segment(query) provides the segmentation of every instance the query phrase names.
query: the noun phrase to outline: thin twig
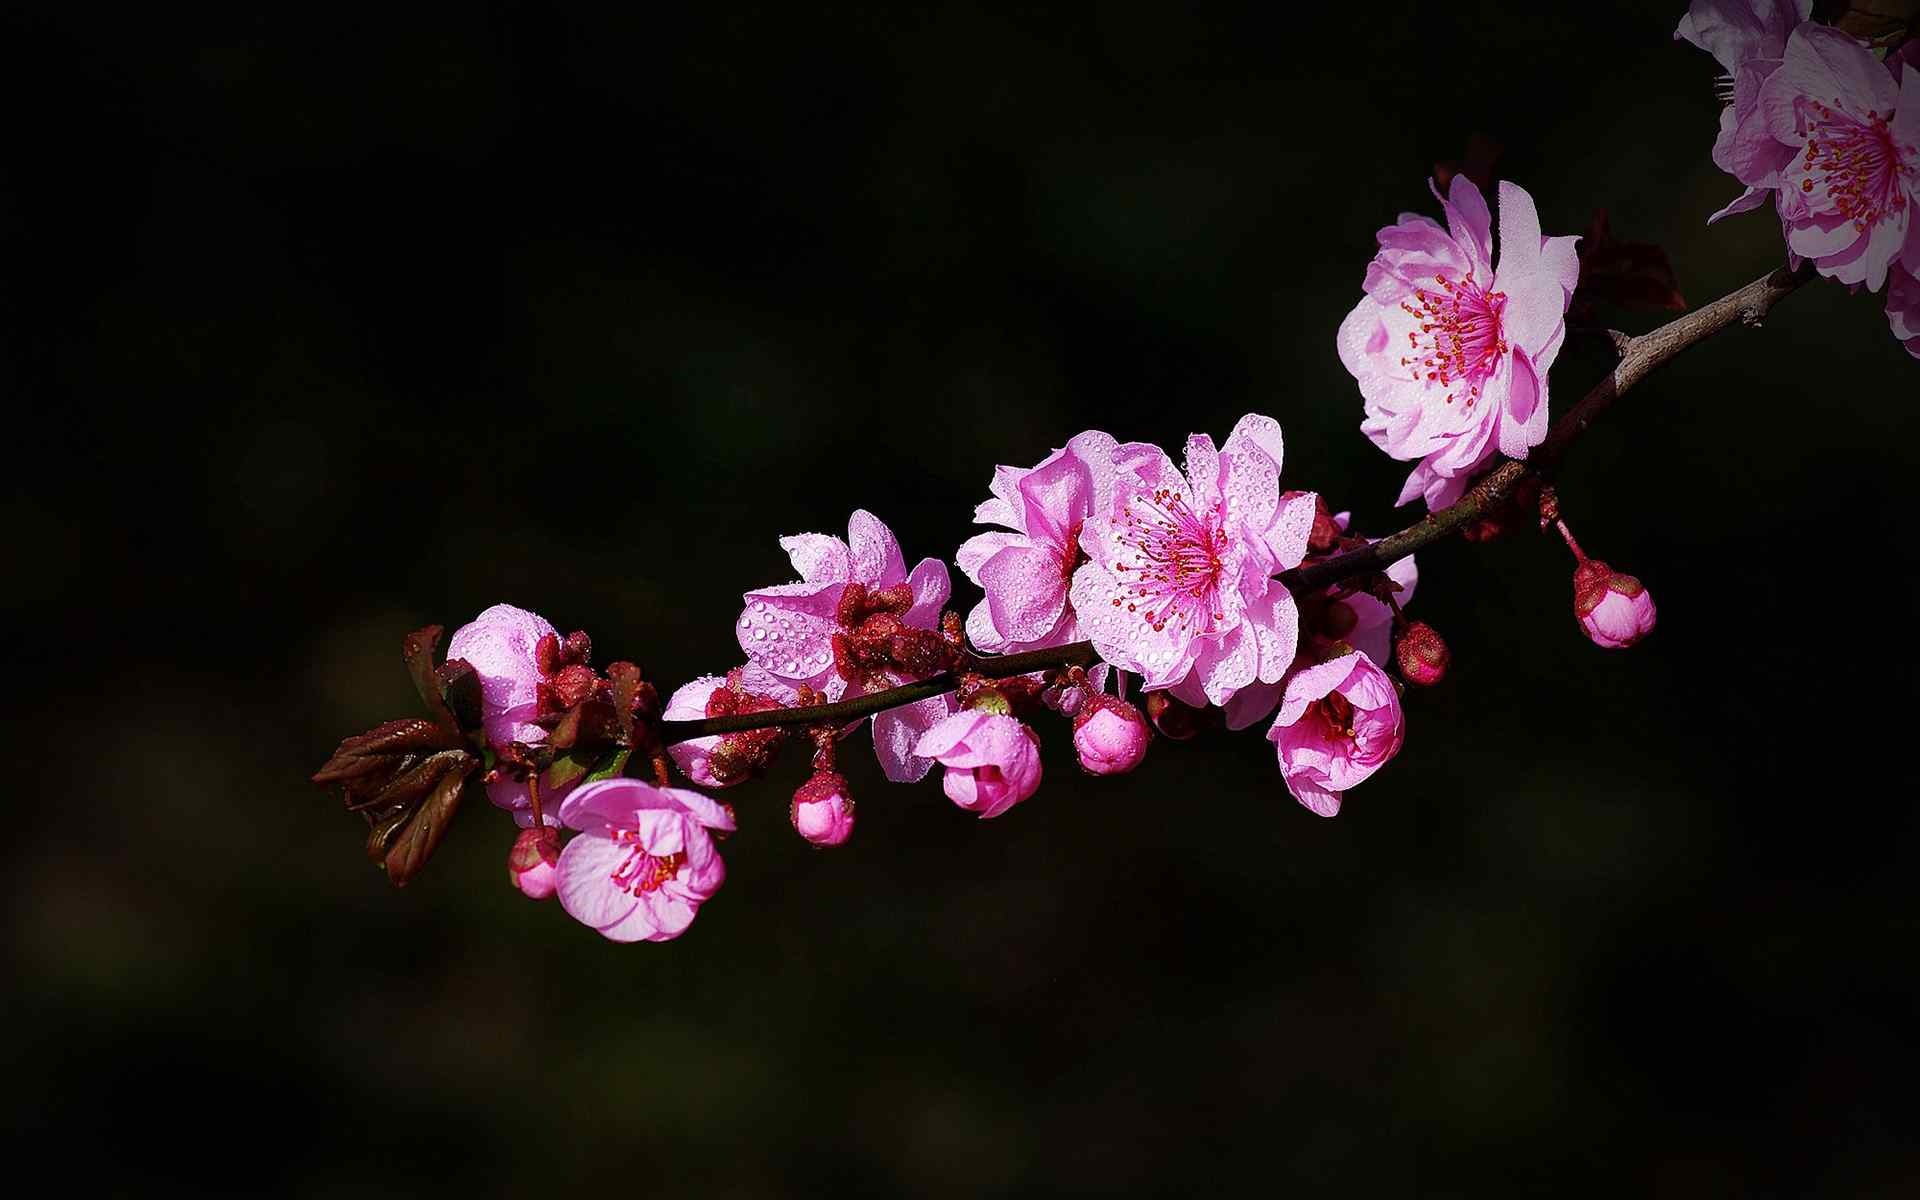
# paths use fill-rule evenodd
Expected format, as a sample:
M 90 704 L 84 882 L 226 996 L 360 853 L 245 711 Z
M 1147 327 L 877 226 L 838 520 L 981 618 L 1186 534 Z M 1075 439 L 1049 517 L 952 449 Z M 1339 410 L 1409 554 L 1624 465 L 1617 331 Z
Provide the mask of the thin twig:
M 1758 326 L 1774 305 L 1814 275 L 1809 263 L 1796 271 L 1780 268 L 1722 298 L 1638 337 L 1613 336 L 1622 356 L 1614 369 L 1553 425 L 1545 439 L 1525 461 L 1504 460 L 1483 474 L 1456 503 L 1368 546 L 1292 568 L 1275 577 L 1295 594 L 1312 592 L 1357 575 L 1375 572 L 1489 514 L 1529 475 L 1549 482 L 1568 448 L 1617 397 L 1681 351 L 1738 322 Z M 915 682 L 822 706 L 785 709 L 661 723 L 667 743 L 758 728 L 850 720 L 953 691 L 962 672 L 948 671 Z M 1046 649 L 973 659 L 966 672 L 999 679 L 1072 664 L 1087 665 L 1098 659 L 1091 642 L 1083 641 Z

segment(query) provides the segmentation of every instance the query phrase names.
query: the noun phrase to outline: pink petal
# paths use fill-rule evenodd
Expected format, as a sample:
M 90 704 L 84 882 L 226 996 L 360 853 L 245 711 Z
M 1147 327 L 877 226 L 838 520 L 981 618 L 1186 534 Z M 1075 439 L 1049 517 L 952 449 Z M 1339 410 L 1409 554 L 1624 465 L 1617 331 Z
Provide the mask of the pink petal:
M 1093 514 L 1093 482 L 1088 464 L 1075 455 L 1062 450 L 1055 452 L 1021 480 L 1020 493 L 1025 515 L 1025 529 L 1034 540 L 1049 545 L 1063 545 L 1068 530 Z
M 848 540 L 852 561 L 851 578 L 859 580 L 870 588 L 884 588 L 905 581 L 906 569 L 898 543 L 890 529 L 878 518 L 865 510 L 856 510 L 850 519 Z
M 990 532 L 975 535 L 962 544 L 956 554 L 955 562 L 965 577 L 978 586 L 980 582 L 978 571 L 983 564 L 1001 550 L 1011 546 L 1030 546 L 1033 542 L 1023 534 Z
M 918 744 L 929 731 L 953 715 L 953 701 L 950 695 L 932 698 L 876 714 L 872 723 L 872 735 L 877 758 L 887 779 L 894 782 L 912 783 L 924 778 L 933 764 L 932 756 L 918 752 Z
M 836 610 L 844 583 L 795 583 L 759 589 L 744 595 L 745 606 L 736 623 L 736 640 L 751 663 L 774 675 L 797 681 L 808 681 L 822 673 L 831 662 L 831 635 L 837 627 Z
M 937 626 L 941 611 L 951 593 L 950 579 L 944 561 L 926 557 L 916 565 L 907 581 L 915 600 L 904 618 L 907 624 L 916 628 L 931 629 Z
M 789 555 L 793 565 L 805 582 L 812 584 L 842 581 L 850 578 L 851 558 L 847 545 L 838 538 L 816 533 L 808 533 L 779 538 L 779 544 Z
M 1050 633 L 1063 613 L 1067 597 L 1060 556 L 1044 549 L 1009 547 L 990 560 L 981 568 L 981 586 L 986 590 L 994 628 L 1013 642 L 1034 642 Z
M 639 903 L 632 895 L 615 887 L 611 880 L 628 856 L 628 850 L 606 837 L 593 834 L 581 834 L 571 839 L 562 850 L 556 868 L 559 900 L 564 910 L 577 921 L 597 929 L 618 923 L 627 917 Z
M 1545 383 L 1535 372 L 1532 362 L 1524 352 L 1516 350 L 1510 356 L 1507 393 L 1499 429 L 1500 452 L 1510 458 L 1522 459 L 1546 436 L 1548 411 Z
M 1317 815 L 1328 818 L 1337 816 L 1341 807 L 1341 793 L 1329 790 L 1302 776 L 1287 776 L 1285 781 L 1290 792 L 1302 805 Z
M 934 723 L 915 743 L 912 753 L 923 758 L 941 758 L 953 752 L 988 715 L 976 709 L 954 713 Z
M 1478 279 L 1484 282 L 1493 278 L 1492 227 L 1490 212 L 1478 187 L 1464 174 L 1456 174 L 1450 182 L 1447 196 L 1440 197 L 1436 186 L 1433 193 L 1441 200 L 1452 238 L 1467 249 L 1471 265 Z

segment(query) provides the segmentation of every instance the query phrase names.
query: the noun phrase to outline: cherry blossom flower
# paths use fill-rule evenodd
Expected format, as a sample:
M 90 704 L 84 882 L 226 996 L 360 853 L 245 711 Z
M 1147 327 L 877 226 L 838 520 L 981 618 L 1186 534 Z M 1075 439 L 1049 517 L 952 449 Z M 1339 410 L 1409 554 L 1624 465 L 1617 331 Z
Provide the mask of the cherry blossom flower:
M 1042 775 L 1038 739 L 1024 723 L 1011 716 L 971 708 L 950 715 L 927 731 L 914 747 L 915 753 L 946 766 L 943 790 L 956 805 L 986 819 L 999 816 L 1037 791 Z
M 750 703 L 745 706 L 731 706 L 728 711 L 757 711 L 774 707 L 792 707 L 799 701 L 795 688 L 750 662 L 725 676 L 702 676 L 683 685 L 672 694 L 662 714 L 665 720 L 700 720 L 710 715 L 710 702 L 716 690 L 733 689 Z M 714 789 L 728 787 L 751 778 L 750 772 L 735 773 L 722 780 L 712 770 L 711 755 L 727 738 L 717 735 L 672 744 L 667 747 L 668 753 L 678 768 L 697 786 Z
M 1338 627 L 1332 630 L 1303 629 L 1304 640 L 1319 648 L 1341 641 L 1367 655 L 1375 663 L 1385 663 L 1393 654 L 1392 631 L 1394 614 L 1389 606 L 1371 595 L 1359 592 L 1329 601 L 1317 614 Z M 1241 690 L 1223 707 L 1226 728 L 1236 731 L 1250 727 L 1272 715 L 1282 699 L 1285 682 L 1256 683 Z M 1411 602 L 1419 578 L 1415 556 L 1409 554 L 1386 567 L 1385 575 L 1401 587 L 1395 599 L 1403 608 Z M 1349 513 L 1340 513 L 1333 519 L 1343 533 L 1349 525 Z
M 1297 670 L 1288 677 L 1279 714 L 1269 732 L 1288 789 L 1300 803 L 1321 816 L 1332 817 L 1340 811 L 1342 792 L 1364 781 L 1399 752 L 1404 738 L 1404 719 L 1394 682 L 1364 653 L 1357 651 Z
M 493 605 L 452 635 L 447 650 L 447 659 L 465 659 L 474 669 L 481 683 L 483 725 L 489 742 L 500 747 L 517 740 L 530 745 L 544 741 L 547 731 L 532 721 L 538 709 L 537 687 L 546 678 L 536 660 L 536 646 L 544 635 L 558 636 L 554 626 L 540 615 L 506 604 Z
M 1893 336 L 1901 343 L 1910 355 L 1920 359 L 1920 277 L 1901 269 L 1895 269 L 1890 275 L 1886 313 Z
M 975 523 L 1001 525 L 1012 532 L 986 532 L 970 538 L 959 549 L 955 561 L 964 575 L 987 593 L 967 617 L 966 628 L 970 642 L 981 651 L 998 654 L 1065 644 L 1081 638 L 1069 593 L 1075 569 L 1086 558 L 1078 543 L 1085 521 L 1110 509 L 1113 486 L 1115 440 L 1105 432 L 1089 431 L 1077 436 L 1032 469 L 997 467 L 990 488 L 994 495 L 976 508 Z
M 912 601 L 899 620 L 910 629 L 934 630 L 951 589 L 946 564 L 935 558 L 922 559 L 909 574 L 892 530 L 871 513 L 858 509 L 850 519 L 847 540 L 821 534 L 803 534 L 779 539 L 802 579 L 746 593 L 735 633 L 751 664 L 794 687 L 804 683 L 832 700 L 910 681 L 895 673 L 851 681 L 842 676 L 834 651 L 834 633 L 846 631 L 840 619 L 841 600 L 850 583 L 859 583 L 870 593 L 905 586 Z M 874 715 L 872 726 L 874 748 L 888 779 L 898 782 L 915 782 L 928 772 L 932 763 L 910 750 L 920 735 L 952 710 L 951 698 L 942 696 Z
M 1242 687 L 1279 680 L 1295 655 L 1299 619 L 1292 595 L 1271 576 L 1303 559 L 1316 510 L 1313 493 L 1295 493 L 1283 501 L 1277 483 L 1284 451 L 1279 425 L 1270 418 L 1250 414 L 1239 421 L 1221 449 L 1202 433 L 1188 439 L 1184 475 L 1159 447 L 1134 442 L 1117 448 L 1115 485 L 1109 509 L 1088 519 L 1079 539 L 1090 560 L 1075 571 L 1071 595 L 1082 629 L 1107 664 L 1139 673 L 1149 691 L 1184 684 L 1209 703 L 1226 704 Z
M 568 827 L 580 831 L 562 850 L 557 865 L 560 904 L 570 916 L 614 941 L 666 941 L 681 935 L 691 923 L 700 907 L 723 883 L 726 871 L 708 830 L 733 831 L 732 813 L 704 795 L 687 789 L 662 788 L 626 777 L 585 784 L 561 804 L 561 818 Z
M 1757 208 L 1780 183 L 1779 173 L 1793 153 L 1773 137 L 1759 99 L 1762 86 L 1779 67 L 1790 31 L 1809 18 L 1813 0 L 1695 0 L 1673 35 L 1713 55 L 1723 69 L 1719 90 L 1725 102 L 1720 118 L 1720 129 L 1712 150 L 1712 161 L 1747 187 L 1743 193 L 1708 219 L 1709 224 L 1731 214 Z
M 1500 239 L 1498 268 L 1494 265 L 1491 215 L 1477 186 L 1459 174 L 1441 199 L 1448 227 L 1411 212 L 1377 233 L 1379 249 L 1364 278 L 1365 295 L 1340 325 L 1336 342 L 1341 361 L 1358 382 L 1366 405 L 1362 432 L 1396 460 L 1418 460 L 1396 503 L 1423 496 L 1431 510 L 1445 508 L 1460 497 L 1475 472 L 1497 452 L 1520 459 L 1544 438 L 1548 427 L 1548 372 L 1565 338 L 1564 316 L 1580 272 L 1572 236 L 1543 238 L 1531 196 L 1510 181 L 1499 183 Z
M 463 659 L 473 667 L 481 682 L 483 726 L 488 742 L 499 749 L 515 741 L 531 746 L 544 744 L 548 730 L 532 721 L 539 711 L 538 689 L 546 678 L 537 661 L 536 647 L 544 636 L 560 637 L 552 624 L 536 613 L 498 603 L 452 634 L 447 651 L 448 660 Z M 499 773 L 487 781 L 486 788 L 491 803 L 510 812 L 522 829 L 533 825 L 529 784 Z M 577 780 L 552 795 L 542 794 L 544 823 L 557 824 L 558 802 Z
M 1782 170 L 1778 206 L 1790 251 L 1813 261 L 1820 274 L 1876 291 L 1883 287 L 1892 264 L 1898 260 L 1910 271 L 1920 271 L 1920 231 L 1912 220 L 1914 205 L 1920 202 L 1920 73 L 1908 64 L 1898 85 L 1863 45 L 1836 29 L 1810 24 L 1797 28 L 1788 39 L 1781 67 L 1760 88 L 1760 101 L 1771 135 L 1793 151 Z

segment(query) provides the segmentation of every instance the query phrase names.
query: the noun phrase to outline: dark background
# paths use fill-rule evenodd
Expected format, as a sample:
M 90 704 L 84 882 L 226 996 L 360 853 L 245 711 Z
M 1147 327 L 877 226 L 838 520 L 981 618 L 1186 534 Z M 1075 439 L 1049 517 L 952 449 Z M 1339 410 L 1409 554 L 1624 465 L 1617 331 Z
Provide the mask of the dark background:
M 845 849 L 816 853 L 784 821 L 798 760 L 742 791 L 726 886 L 678 943 L 617 947 L 503 884 L 508 822 L 474 804 L 422 881 L 397 894 L 361 858 L 362 825 L 306 780 L 340 736 L 413 709 L 398 640 L 507 599 L 594 634 L 599 661 L 631 656 L 667 686 L 739 661 L 730 628 L 743 589 L 791 577 L 774 538 L 876 510 L 915 557 L 952 556 L 996 462 L 1029 465 L 1083 427 L 1169 444 L 1261 410 L 1285 424 L 1288 485 L 1317 488 L 1380 533 L 1403 471 L 1359 436 L 1360 398 L 1332 350 L 1381 224 L 1432 204 L 1424 177 L 1485 130 L 1556 234 L 1608 207 L 1617 235 L 1663 242 L 1696 304 L 1765 273 L 1782 253 L 1770 215 L 1702 224 L 1737 188 L 1707 161 L 1716 118 L 1710 58 L 1669 38 L 1681 6 L 1109 6 L 1057 16 L 818 7 L 590 16 L 511 10 L 9 11 L 0 38 L 7 169 L 0 176 L 0 382 L 12 413 L 5 499 L 15 821 L 9 841 L 5 1116 L 14 1162 L 64 1170 L 76 1188 L 355 1195 L 606 1189 L 773 1196 L 833 1186 L 930 1194 L 1292 1187 L 1345 1194 L 1911 1195 L 1916 984 L 1912 783 L 1915 408 L 1920 370 L 1888 336 L 1880 300 L 1822 282 L 1663 369 L 1578 446 L 1562 494 L 1582 541 L 1653 588 L 1661 627 L 1640 649 L 1602 653 L 1572 627 L 1566 552 L 1539 536 L 1429 550 L 1416 607 L 1456 648 L 1449 683 L 1410 699 L 1406 752 L 1326 822 L 1290 801 L 1257 734 L 1156 748 L 1134 777 L 1081 779 L 1054 727 L 1041 794 L 991 824 L 957 813 L 933 783 L 889 788 L 856 752 L 860 831 Z M 1576 339 L 1552 375 L 1560 410 L 1605 370 L 1602 347 Z

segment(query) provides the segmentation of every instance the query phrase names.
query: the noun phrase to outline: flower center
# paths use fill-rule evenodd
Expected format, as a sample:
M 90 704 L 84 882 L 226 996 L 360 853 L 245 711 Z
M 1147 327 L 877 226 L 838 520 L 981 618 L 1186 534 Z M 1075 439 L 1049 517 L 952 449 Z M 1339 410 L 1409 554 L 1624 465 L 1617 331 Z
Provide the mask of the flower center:
M 1400 359 L 1400 365 L 1413 368 L 1414 375 L 1448 390 L 1445 403 L 1452 404 L 1458 394 L 1455 384 L 1464 384 L 1465 405 L 1470 409 L 1479 397 L 1483 382 L 1510 348 L 1502 333 L 1501 316 L 1508 297 L 1478 286 L 1470 269 L 1458 282 L 1436 275 L 1434 291 L 1415 288 L 1414 301 L 1400 304 L 1403 310 L 1420 322 L 1417 330 L 1409 331 L 1410 355 Z
M 1074 523 L 1067 533 L 1061 556 L 1062 585 L 1070 589 L 1076 568 L 1088 560 L 1088 556 L 1080 545 L 1080 537 L 1085 520 Z
M 1111 603 L 1141 614 L 1157 633 L 1170 622 L 1182 627 L 1204 623 L 1209 612 L 1215 621 L 1224 619 L 1216 596 L 1229 541 L 1217 520 L 1210 522 L 1194 512 L 1184 497 L 1166 488 L 1149 493 L 1139 492 L 1128 498 L 1124 518 L 1114 535 L 1117 542 L 1137 552 L 1139 561 L 1115 563 L 1115 571 L 1121 572 L 1122 592 Z
M 1801 166 L 1808 176 L 1801 181 L 1802 193 L 1811 193 L 1817 184 L 1824 187 L 1834 210 L 1854 224 L 1856 230 L 1863 233 L 1885 217 L 1902 211 L 1907 201 L 1902 177 L 1915 169 L 1904 160 L 1889 128 L 1887 115 L 1870 114 L 1871 120 L 1864 122 L 1815 102 L 1818 119 L 1808 137 Z
M 615 844 L 627 846 L 628 856 L 610 876 L 610 880 L 618 890 L 635 895 L 655 891 L 675 878 L 688 859 L 683 851 L 664 856 L 656 856 L 647 852 L 640 843 L 638 832 L 631 830 L 620 829 L 611 831 Z
M 1352 740 L 1355 736 L 1352 705 L 1345 697 L 1336 692 L 1316 701 L 1314 706 L 1331 734 L 1335 737 Z

